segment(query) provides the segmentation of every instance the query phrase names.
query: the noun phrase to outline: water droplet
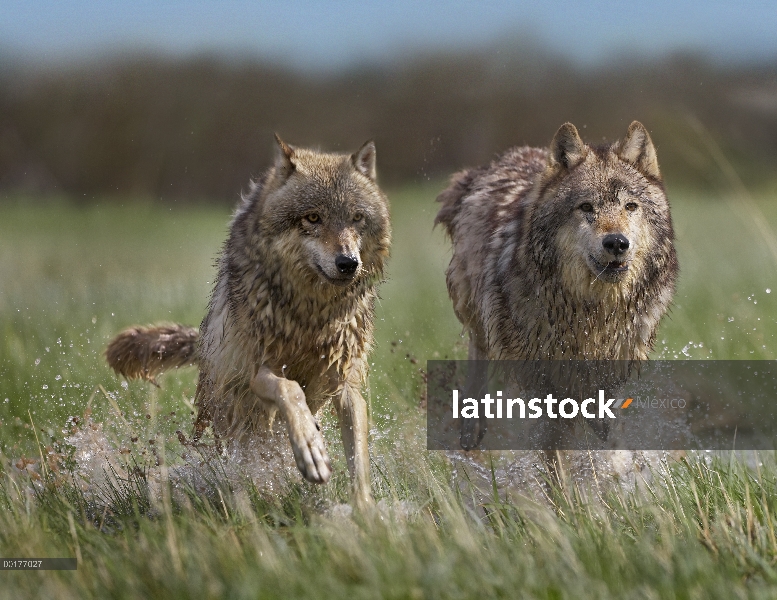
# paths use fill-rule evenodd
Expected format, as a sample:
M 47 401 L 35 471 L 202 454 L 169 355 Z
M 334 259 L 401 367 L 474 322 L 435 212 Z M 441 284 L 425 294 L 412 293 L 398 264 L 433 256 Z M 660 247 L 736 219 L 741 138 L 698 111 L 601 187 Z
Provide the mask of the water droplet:
M 55 378 L 56 381 L 58 381 L 62 379 L 61 375 L 57 375 Z
M 44 384 L 42 387 L 42 389 L 46 390 L 47 388 L 48 390 L 48 385 Z
M 771 289 L 770 288 L 766 288 L 765 292 L 768 294 L 772 293 L 771 292 Z
M 36 358 L 34 362 L 35 366 L 38 366 L 40 364 L 41 360 L 40 358 Z

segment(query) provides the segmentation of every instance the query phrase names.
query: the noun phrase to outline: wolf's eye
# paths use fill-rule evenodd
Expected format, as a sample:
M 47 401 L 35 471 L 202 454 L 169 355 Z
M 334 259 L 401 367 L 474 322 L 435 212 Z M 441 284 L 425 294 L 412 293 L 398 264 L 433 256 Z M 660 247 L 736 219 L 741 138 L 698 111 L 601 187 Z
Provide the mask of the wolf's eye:
M 591 203 L 586 202 L 578 206 L 580 207 L 578 208 L 584 212 L 589 213 L 593 212 L 593 207 Z
M 311 223 L 318 223 L 320 220 L 320 216 L 316 213 L 311 213 L 305 216 L 306 221 L 307 220 Z
M 358 222 L 362 220 L 363 218 L 363 214 L 361 213 L 356 213 L 355 215 L 354 213 L 353 220 L 354 222 Z
M 625 209 L 630 212 L 637 210 L 638 206 L 635 202 L 630 202 L 625 205 Z

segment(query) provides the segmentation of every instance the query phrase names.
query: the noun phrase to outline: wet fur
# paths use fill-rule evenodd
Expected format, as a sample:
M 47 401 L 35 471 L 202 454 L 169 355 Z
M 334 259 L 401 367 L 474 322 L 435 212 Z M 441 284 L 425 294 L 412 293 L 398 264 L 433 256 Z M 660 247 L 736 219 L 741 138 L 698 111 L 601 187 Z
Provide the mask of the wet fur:
M 388 201 L 375 182 L 375 147 L 370 141 L 353 155 L 328 154 L 290 147 L 279 139 L 276 164 L 254 183 L 235 213 L 218 265 L 218 277 L 200 332 L 195 358 L 200 370 L 196 396 L 195 438 L 211 425 L 217 438 L 248 444 L 252 438 L 271 439 L 276 415 L 287 428 L 298 468 L 308 480 L 323 484 L 331 474 L 328 456 L 314 415 L 332 400 L 338 414 L 356 502 L 370 502 L 369 457 L 367 453 L 367 408 L 360 392 L 367 374 L 367 359 L 373 343 L 374 305 L 390 245 Z M 110 349 L 127 346 L 124 332 L 109 346 L 108 357 L 110 365 L 124 376 L 142 375 L 147 365 L 127 370 Z M 354 274 L 343 276 L 334 263 L 336 256 L 348 256 L 359 264 Z M 152 364 L 154 374 L 173 364 L 173 359 Z
M 437 199 L 442 205 L 435 220 L 444 226 L 452 242 L 453 254 L 445 276 L 455 312 L 469 334 L 469 360 L 553 360 L 566 359 L 621 360 L 628 366 L 647 358 L 654 345 L 657 326 L 672 301 L 678 269 L 671 216 L 652 141 L 643 125 L 634 121 L 621 142 L 594 148 L 582 142 L 575 127 L 568 123 L 560 128 L 548 149 L 512 148 L 486 166 L 457 173 Z M 461 446 L 469 450 L 477 446 L 485 431 L 485 421 L 463 421 Z M 631 243 L 625 254 L 615 257 L 603 245 L 604 236 L 622 233 Z M 546 443 L 551 449 L 570 428 L 555 423 L 547 424 Z M 608 423 L 588 422 L 601 438 L 607 438 Z M 625 270 L 599 268 L 621 261 L 629 267 Z M 472 389 L 482 387 L 483 382 L 468 382 Z M 574 385 L 587 389 L 579 380 Z
M 525 147 L 508 150 L 488 166 L 455 174 L 449 187 L 437 197 L 442 204 L 435 222 L 443 224 L 453 243 L 453 255 L 446 273 L 448 288 L 457 316 L 469 332 L 472 340 L 470 357 L 496 359 L 646 359 L 654 344 L 657 325 L 671 303 L 678 270 L 670 210 L 656 162 L 653 145 L 644 127 L 635 122 L 623 142 L 596 148 L 583 144 L 571 123 L 561 128 L 549 150 Z M 594 248 L 605 234 L 620 231 L 634 241 L 628 274 L 615 284 L 598 278 L 585 261 L 589 246 Z M 588 223 L 581 218 L 579 204 L 590 201 L 595 211 Z M 635 214 L 623 209 L 630 200 L 640 204 Z
M 140 378 L 150 381 L 156 385 L 156 376 L 167 370 L 196 364 L 196 353 L 199 334 L 197 329 L 174 324 L 143 327 L 137 326 L 128 328 L 120 333 L 111 341 L 106 350 L 106 359 L 110 366 L 118 373 L 130 379 Z

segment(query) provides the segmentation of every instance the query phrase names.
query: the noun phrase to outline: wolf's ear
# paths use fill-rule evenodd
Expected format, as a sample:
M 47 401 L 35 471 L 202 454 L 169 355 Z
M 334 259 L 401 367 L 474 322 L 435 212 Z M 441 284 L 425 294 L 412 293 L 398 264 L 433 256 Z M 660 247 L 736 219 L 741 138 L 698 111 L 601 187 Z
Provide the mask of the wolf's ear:
M 570 123 L 565 123 L 559 129 L 554 137 L 550 147 L 552 165 L 560 165 L 567 169 L 571 169 L 581 163 L 585 158 L 587 152 L 586 147 L 574 125 Z
M 619 158 L 632 165 L 643 174 L 649 177 L 660 180 L 661 176 L 658 165 L 656 151 L 648 132 L 644 126 L 638 121 L 633 121 L 630 126 L 625 138 L 616 146 L 616 152 Z
M 294 148 L 283 141 L 276 132 L 275 138 L 278 148 L 276 154 L 275 166 L 278 171 L 283 173 L 286 178 L 295 170 L 295 164 L 293 160 L 294 154 Z
M 358 151 L 351 156 L 351 160 L 355 168 L 361 173 L 373 181 L 376 179 L 376 151 L 374 142 L 371 140 L 365 143 Z

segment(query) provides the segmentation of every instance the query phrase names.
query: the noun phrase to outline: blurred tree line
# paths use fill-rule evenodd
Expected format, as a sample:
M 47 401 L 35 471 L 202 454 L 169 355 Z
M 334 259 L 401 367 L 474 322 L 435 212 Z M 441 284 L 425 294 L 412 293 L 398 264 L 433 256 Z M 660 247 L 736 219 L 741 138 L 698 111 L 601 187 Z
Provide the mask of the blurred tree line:
M 774 175 L 777 158 L 777 65 L 720 65 L 692 55 L 677 55 L 660 60 L 623 59 L 593 68 L 576 68 L 562 59 L 535 48 L 498 49 L 420 56 L 385 64 L 356 67 L 337 72 L 306 73 L 256 61 L 203 56 L 178 59 L 137 55 L 90 63 L 32 66 L 7 60 L 0 70 L 0 195 L 21 192 L 65 194 L 88 199 L 108 195 L 233 202 L 252 176 L 258 176 L 271 162 L 276 130 L 289 143 L 351 152 L 367 139 L 376 140 L 380 181 L 392 185 L 443 177 L 463 167 L 481 164 L 511 145 L 547 145 L 558 127 L 567 120 L 576 124 L 586 140 L 593 143 L 622 137 L 632 119 L 642 120 L 651 132 L 669 184 L 711 188 L 721 185 L 722 172 L 711 156 L 710 144 L 719 148 L 746 182 L 756 184 Z

